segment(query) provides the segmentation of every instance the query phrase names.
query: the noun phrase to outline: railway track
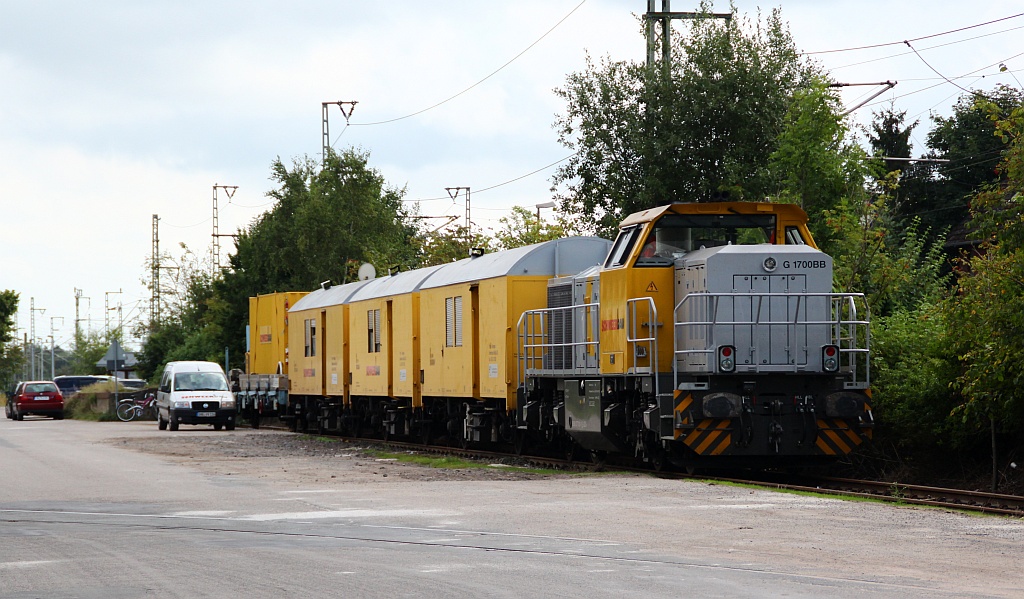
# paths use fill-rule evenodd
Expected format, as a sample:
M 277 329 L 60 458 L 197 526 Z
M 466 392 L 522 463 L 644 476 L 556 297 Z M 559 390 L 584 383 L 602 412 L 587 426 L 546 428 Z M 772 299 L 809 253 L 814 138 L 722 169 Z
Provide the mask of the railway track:
M 596 466 L 613 471 L 650 473 L 664 478 L 705 480 L 725 482 L 810 493 L 871 499 L 903 505 L 917 505 L 964 511 L 1024 518 L 1024 497 L 1011 495 L 887 482 L 828 477 L 785 477 L 774 475 L 760 477 L 742 478 L 673 472 L 658 472 L 648 469 L 612 464 Z M 591 462 L 530 455 L 515 455 L 499 452 L 443 446 L 436 446 L 390 440 L 386 441 L 351 437 L 348 441 L 369 442 L 385 447 L 415 452 L 457 456 L 471 459 L 499 461 L 513 457 L 533 466 L 560 470 L 581 471 L 594 470 L 596 465 Z

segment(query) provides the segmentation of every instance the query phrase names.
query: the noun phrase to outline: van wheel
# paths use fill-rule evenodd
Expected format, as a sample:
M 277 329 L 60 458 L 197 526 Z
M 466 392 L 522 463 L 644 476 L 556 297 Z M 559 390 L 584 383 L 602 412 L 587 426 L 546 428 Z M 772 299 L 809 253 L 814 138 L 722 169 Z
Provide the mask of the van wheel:
M 177 431 L 179 428 L 179 422 L 174 419 L 173 414 L 168 414 L 171 419 L 169 423 L 169 430 L 172 431 Z
M 163 419 L 162 415 L 158 411 L 157 413 L 158 429 L 162 431 L 167 429 L 168 423 L 167 421 Z
M 213 427 L 215 431 L 221 431 L 223 427 L 223 425 L 219 423 L 215 423 L 213 426 Z
M 231 431 L 235 430 L 235 423 L 233 422 L 229 422 L 225 424 L 225 428 L 227 431 Z

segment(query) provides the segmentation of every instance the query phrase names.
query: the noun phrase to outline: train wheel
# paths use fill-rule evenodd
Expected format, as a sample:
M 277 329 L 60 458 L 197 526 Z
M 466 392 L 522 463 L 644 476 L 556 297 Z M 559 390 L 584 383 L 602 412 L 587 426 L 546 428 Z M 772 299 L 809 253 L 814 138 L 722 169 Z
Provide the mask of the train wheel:
M 527 445 L 528 432 L 517 429 L 513 429 L 512 434 L 513 438 L 512 441 L 514 453 L 517 455 L 523 455 Z
M 668 462 L 666 451 L 658 445 L 656 448 L 652 448 L 649 458 L 652 468 L 657 472 L 663 472 L 665 469 Z
M 603 451 L 591 451 L 591 461 L 596 472 L 600 472 L 604 471 L 606 465 L 607 457 L 607 453 Z
M 566 437 L 564 441 L 564 445 L 563 450 L 565 459 L 570 462 L 575 460 L 576 454 L 577 446 L 574 440 L 570 437 Z

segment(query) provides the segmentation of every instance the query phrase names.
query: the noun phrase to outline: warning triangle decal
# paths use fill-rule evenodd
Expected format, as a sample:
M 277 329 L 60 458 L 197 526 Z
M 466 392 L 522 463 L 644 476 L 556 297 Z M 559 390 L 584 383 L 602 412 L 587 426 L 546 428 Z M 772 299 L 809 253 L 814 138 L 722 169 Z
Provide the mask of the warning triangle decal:
M 653 281 L 647 286 L 646 291 L 649 292 L 656 292 L 659 290 L 658 289 Z

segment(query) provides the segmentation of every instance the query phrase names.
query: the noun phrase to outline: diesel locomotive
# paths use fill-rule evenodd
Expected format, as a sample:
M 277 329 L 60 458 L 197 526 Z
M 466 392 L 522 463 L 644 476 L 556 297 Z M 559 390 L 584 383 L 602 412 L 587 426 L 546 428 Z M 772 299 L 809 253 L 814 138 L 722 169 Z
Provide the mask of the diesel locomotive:
M 443 441 L 461 446 L 506 445 L 519 450 L 633 457 L 660 467 L 670 462 L 683 467 L 786 467 L 826 462 L 848 454 L 871 437 L 870 318 L 863 294 L 833 292 L 832 258 L 815 248 L 803 210 L 788 204 L 725 202 L 667 205 L 634 214 L 624 220 L 614 242 L 592 237 L 574 237 L 467 258 L 456 262 L 305 292 L 269 294 L 251 298 L 246 372 L 237 376 L 238 409 L 254 426 L 269 415 L 290 422 L 294 429 Z

